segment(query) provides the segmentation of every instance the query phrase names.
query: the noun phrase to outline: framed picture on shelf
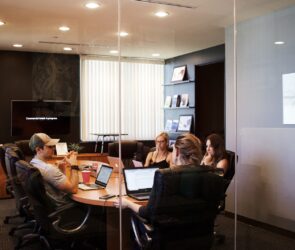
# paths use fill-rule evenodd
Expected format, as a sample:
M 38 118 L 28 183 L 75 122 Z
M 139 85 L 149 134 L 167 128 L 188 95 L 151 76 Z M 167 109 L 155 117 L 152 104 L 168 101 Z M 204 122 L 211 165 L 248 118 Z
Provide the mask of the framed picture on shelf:
M 172 120 L 171 132 L 176 132 L 178 128 L 179 120 Z
M 180 108 L 181 107 L 187 107 L 189 104 L 189 95 L 187 94 L 181 94 Z
M 175 67 L 173 71 L 172 79 L 171 82 L 183 81 L 186 73 L 186 65 L 183 66 Z
M 175 95 L 173 95 L 172 102 L 172 106 L 173 108 L 178 107 L 180 106 L 181 96 L 177 94 Z
M 190 132 L 191 130 L 192 121 L 193 117 L 192 115 L 180 115 L 179 120 L 179 122 L 177 132 Z
M 172 101 L 172 97 L 170 96 L 166 96 L 165 102 L 164 105 L 165 108 L 170 108 L 171 106 Z
M 169 118 L 166 122 L 165 129 L 163 129 L 167 132 L 170 132 L 172 128 L 172 120 L 169 120 Z

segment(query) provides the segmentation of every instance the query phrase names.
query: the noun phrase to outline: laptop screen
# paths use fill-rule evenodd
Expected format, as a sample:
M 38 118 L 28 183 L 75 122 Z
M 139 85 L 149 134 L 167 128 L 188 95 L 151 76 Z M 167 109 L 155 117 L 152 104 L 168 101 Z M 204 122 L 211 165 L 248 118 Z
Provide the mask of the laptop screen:
M 95 183 L 98 185 L 100 185 L 106 187 L 107 184 L 112 173 L 113 168 L 109 166 L 102 164 L 99 172 L 96 179 Z
M 154 178 L 155 172 L 160 168 L 154 167 L 143 167 L 141 168 L 127 169 L 123 169 L 124 173 L 125 184 L 127 193 L 130 192 L 135 192 L 141 190 L 148 190 L 152 189 Z

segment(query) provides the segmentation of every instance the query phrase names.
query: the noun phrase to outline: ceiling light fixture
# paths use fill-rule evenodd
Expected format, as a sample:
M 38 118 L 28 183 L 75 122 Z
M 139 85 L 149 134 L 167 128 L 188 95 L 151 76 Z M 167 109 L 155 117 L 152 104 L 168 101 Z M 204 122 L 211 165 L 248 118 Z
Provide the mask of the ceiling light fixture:
M 20 48 L 24 47 L 23 46 L 22 44 L 13 44 L 13 47 Z
M 277 41 L 273 43 L 277 45 L 282 45 L 286 43 L 283 41 Z
M 154 14 L 154 15 L 161 18 L 165 17 L 169 15 L 169 13 L 164 11 L 159 11 Z
M 85 4 L 86 7 L 90 9 L 95 9 L 101 6 L 97 3 L 95 2 L 89 2 Z
M 109 52 L 112 54 L 117 54 L 118 52 L 118 50 L 110 50 Z
M 161 55 L 158 53 L 153 53 L 152 56 L 155 57 L 159 57 Z
M 61 31 L 65 31 L 63 32 L 68 31 L 71 29 L 69 27 L 65 26 L 60 26 L 59 29 Z
M 64 47 L 63 50 L 66 51 L 71 51 L 74 50 L 70 47 Z
M 121 37 L 125 37 L 129 35 L 127 32 L 123 31 L 119 33 L 121 34 L 120 35 Z
M 5 22 L 0 20 L 0 26 L 5 25 Z

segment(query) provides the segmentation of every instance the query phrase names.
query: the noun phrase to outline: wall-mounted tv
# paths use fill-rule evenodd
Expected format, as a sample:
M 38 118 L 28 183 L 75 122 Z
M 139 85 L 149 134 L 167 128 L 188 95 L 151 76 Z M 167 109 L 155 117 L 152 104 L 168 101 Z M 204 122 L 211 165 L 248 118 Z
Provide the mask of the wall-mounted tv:
M 49 100 L 11 100 L 11 135 L 20 137 L 25 138 L 29 138 L 33 134 L 37 132 L 41 132 L 46 133 L 50 135 L 66 135 L 70 133 L 71 113 L 71 101 Z

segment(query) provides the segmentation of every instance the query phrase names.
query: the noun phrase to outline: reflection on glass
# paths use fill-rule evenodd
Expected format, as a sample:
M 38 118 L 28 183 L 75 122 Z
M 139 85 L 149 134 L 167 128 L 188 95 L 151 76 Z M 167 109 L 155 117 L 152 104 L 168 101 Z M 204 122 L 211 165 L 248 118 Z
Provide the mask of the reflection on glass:
M 283 90 L 283 124 L 295 124 L 295 73 L 291 73 L 289 74 L 283 74 L 282 78 L 283 82 L 282 84 Z

